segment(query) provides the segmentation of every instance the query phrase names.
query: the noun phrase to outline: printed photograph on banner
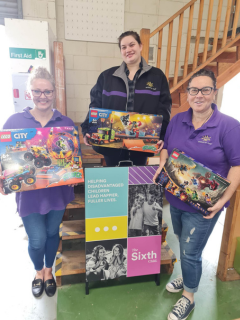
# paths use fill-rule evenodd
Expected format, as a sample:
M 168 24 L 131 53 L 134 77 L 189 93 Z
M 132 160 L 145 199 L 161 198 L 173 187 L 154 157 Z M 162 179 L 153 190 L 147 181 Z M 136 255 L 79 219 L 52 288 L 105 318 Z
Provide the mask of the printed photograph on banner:
M 103 280 L 114 279 L 119 277 L 126 276 L 127 272 L 127 239 L 116 239 L 114 240 L 96 241 L 90 242 L 86 242 L 86 279 L 90 282 L 94 281 Z
M 160 273 L 160 268 L 161 246 L 161 236 L 155 236 L 132 238 L 128 238 L 127 266 L 127 277 L 131 277 L 152 274 L 156 274 Z
M 161 187 L 154 184 L 143 184 L 141 185 L 129 185 L 128 215 L 128 237 L 135 237 L 150 236 L 161 235 L 162 225 L 163 192 Z

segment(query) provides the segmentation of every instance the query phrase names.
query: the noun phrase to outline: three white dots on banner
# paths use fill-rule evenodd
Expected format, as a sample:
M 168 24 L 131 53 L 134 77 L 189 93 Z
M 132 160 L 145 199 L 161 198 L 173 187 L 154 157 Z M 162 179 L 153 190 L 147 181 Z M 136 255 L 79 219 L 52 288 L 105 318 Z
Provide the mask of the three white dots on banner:
M 102 229 L 106 232 L 109 231 L 109 227 L 106 226 Z M 95 232 L 100 232 L 100 228 L 98 227 L 96 227 L 95 230 Z M 117 226 L 113 226 L 112 229 L 114 231 L 118 230 L 117 229 Z

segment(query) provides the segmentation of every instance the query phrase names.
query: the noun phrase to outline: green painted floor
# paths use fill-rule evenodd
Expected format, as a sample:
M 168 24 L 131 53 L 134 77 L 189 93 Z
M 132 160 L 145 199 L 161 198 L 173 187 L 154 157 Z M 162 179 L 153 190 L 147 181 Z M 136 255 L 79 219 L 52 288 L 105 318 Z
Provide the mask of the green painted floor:
M 58 290 L 57 313 L 57 320 L 73 320 L 77 319 L 86 320 L 156 320 L 165 320 L 172 307 L 181 296 L 181 293 L 174 294 L 166 292 L 165 287 L 167 282 L 181 274 L 179 262 L 176 262 L 172 276 L 161 274 L 161 284 L 157 287 L 153 280 L 153 276 L 140 277 L 128 279 L 112 280 L 110 282 L 90 283 L 90 294 L 85 296 L 85 284 L 79 284 L 63 287 Z M 203 274 L 198 292 L 195 296 L 196 305 L 195 309 L 188 319 L 193 320 L 231 320 L 240 318 L 240 281 L 228 282 L 222 282 L 216 278 L 216 272 L 223 228 L 224 220 L 224 214 L 222 214 L 214 230 L 204 251 L 203 258 Z M 173 233 L 170 218 L 168 205 L 164 205 L 164 220 L 168 223 L 169 227 L 167 238 L 168 243 L 178 257 L 179 253 L 178 244 L 176 238 Z

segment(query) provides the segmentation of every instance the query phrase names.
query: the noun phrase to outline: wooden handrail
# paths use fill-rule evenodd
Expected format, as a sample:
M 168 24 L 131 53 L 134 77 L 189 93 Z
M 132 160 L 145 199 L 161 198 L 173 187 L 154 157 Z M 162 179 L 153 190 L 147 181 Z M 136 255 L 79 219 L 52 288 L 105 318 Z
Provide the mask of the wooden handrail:
M 217 50 L 218 37 L 220 24 L 221 18 L 221 14 L 222 10 L 223 0 L 219 0 L 219 2 L 217 14 L 215 29 L 213 45 L 212 50 L 212 54 L 215 54 Z
M 177 17 L 181 14 L 193 4 L 198 0 L 193 0 L 191 1 L 182 8 L 171 17 L 167 20 L 161 25 L 150 34 L 150 38 L 152 37 L 158 32 L 166 26 L 171 22 Z
M 171 48 L 176 46 L 176 54 L 173 60 L 175 61 L 173 82 L 171 82 L 172 86 L 170 92 L 172 93 L 184 84 L 191 76 L 195 72 L 206 66 L 220 55 L 224 51 L 237 41 L 240 40 L 238 35 L 236 38 L 236 32 L 240 9 L 240 0 L 236 0 L 235 14 L 233 24 L 232 35 L 227 38 L 228 28 L 230 19 L 232 0 L 228 0 L 227 4 L 224 28 L 223 33 L 223 37 L 219 43 L 218 38 L 223 5 L 223 0 L 218 0 L 218 5 L 212 50 L 210 52 L 208 49 L 214 3 L 214 0 L 209 0 L 207 20 L 206 28 L 204 38 L 204 45 L 203 54 L 199 55 L 200 38 L 203 33 L 201 34 L 202 23 L 204 7 L 204 0 L 199 0 L 198 17 L 194 53 L 191 62 L 188 62 L 191 44 L 192 30 L 195 3 L 198 0 L 192 0 L 152 32 L 148 29 L 141 29 L 141 38 L 143 45 L 142 56 L 148 61 L 149 48 L 150 38 L 158 33 L 157 59 L 156 64 L 157 68 L 160 68 L 162 56 L 163 28 L 168 26 L 168 34 L 166 60 L 165 76 L 169 79 L 170 67 L 172 72 L 173 61 L 171 61 Z M 181 42 L 183 29 L 183 22 L 186 10 L 189 10 L 188 27 L 187 32 L 185 54 L 182 80 L 179 81 L 179 71 L 180 53 L 183 46 Z M 179 22 L 177 42 L 173 43 L 173 26 L 174 20 L 179 17 Z M 189 75 L 188 74 L 190 66 L 192 71 Z M 240 56 L 240 47 L 237 52 Z M 209 53 L 211 53 L 211 57 L 209 57 Z
M 188 80 L 190 79 L 193 74 L 206 66 L 211 62 L 214 60 L 222 53 L 227 49 L 234 45 L 235 42 L 240 41 L 240 33 L 236 38 L 227 43 L 224 48 L 222 48 L 219 50 L 213 55 L 207 59 L 204 63 L 200 65 L 192 72 L 188 74 L 185 78 L 178 82 L 176 86 L 175 86 L 170 89 L 170 93 L 172 93 L 178 89 L 180 87 Z

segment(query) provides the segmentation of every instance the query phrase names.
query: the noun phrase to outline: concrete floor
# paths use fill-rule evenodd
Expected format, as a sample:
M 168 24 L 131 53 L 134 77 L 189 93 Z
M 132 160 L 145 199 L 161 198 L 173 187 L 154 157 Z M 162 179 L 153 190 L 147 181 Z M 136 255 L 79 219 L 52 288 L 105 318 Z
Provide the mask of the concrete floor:
M 56 320 L 57 299 L 57 295 L 51 298 L 47 297 L 45 293 L 38 299 L 34 298 L 31 292 L 31 284 L 35 274 L 33 266 L 28 255 L 28 243 L 26 234 L 21 220 L 16 212 L 15 195 L 4 196 L 0 195 L 0 211 L 1 221 L 0 246 L 1 258 L 0 271 L 2 276 L 1 279 L 1 319 L 6 320 L 14 319 L 23 320 Z
M 140 277 L 129 279 L 112 280 L 111 282 L 91 283 L 90 288 L 90 294 L 86 297 L 84 283 L 60 288 L 54 298 L 48 298 L 45 293 L 40 299 L 35 299 L 31 293 L 31 283 L 34 277 L 34 271 L 27 252 L 27 238 L 23 227 L 20 227 L 21 221 L 15 213 L 16 208 L 13 194 L 5 197 L 0 195 L 1 220 L 3 228 L 0 234 L 2 261 L 0 269 L 3 276 L 1 280 L 2 295 L 1 300 L 1 319 L 36 320 L 73 320 L 77 319 L 92 320 L 120 320 L 125 319 L 150 320 L 165 320 L 170 310 L 181 294 L 171 294 L 165 291 L 166 283 L 180 274 L 179 262 L 175 264 L 173 275 L 169 276 L 164 274 L 161 275 L 161 283 L 158 288 L 153 281 L 152 276 Z M 216 271 L 224 221 L 223 213 L 217 224 L 204 252 L 203 269 L 203 275 L 199 291 L 195 297 L 196 307 L 189 320 L 231 320 L 240 318 L 240 281 L 229 282 L 223 283 L 216 278 Z M 172 230 L 168 205 L 164 205 L 164 219 L 169 225 L 167 241 L 178 257 L 179 253 L 178 244 Z
M 94 320 L 104 319 L 105 320 L 166 320 L 168 314 L 177 300 L 181 297 L 181 293 L 175 294 L 168 293 L 164 288 L 167 282 L 181 274 L 179 261 L 175 265 L 173 274 L 171 276 L 164 274 L 161 275 L 161 283 L 159 287 L 156 286 L 152 276 L 139 277 L 128 279 L 122 279 L 90 284 L 90 294 L 86 297 L 84 284 L 79 284 L 60 288 L 58 292 L 57 320 L 71 320 L 75 319 Z M 216 272 L 223 229 L 225 214 L 223 212 L 213 232 L 205 249 L 203 257 L 203 274 L 199 291 L 195 296 L 196 308 L 189 318 L 191 320 L 231 320 L 240 318 L 240 281 L 228 282 L 224 283 L 216 278 Z M 173 232 L 170 219 L 169 206 L 165 204 L 164 209 L 164 220 L 169 224 L 169 230 L 167 236 L 167 241 L 178 257 L 179 253 L 178 242 Z

